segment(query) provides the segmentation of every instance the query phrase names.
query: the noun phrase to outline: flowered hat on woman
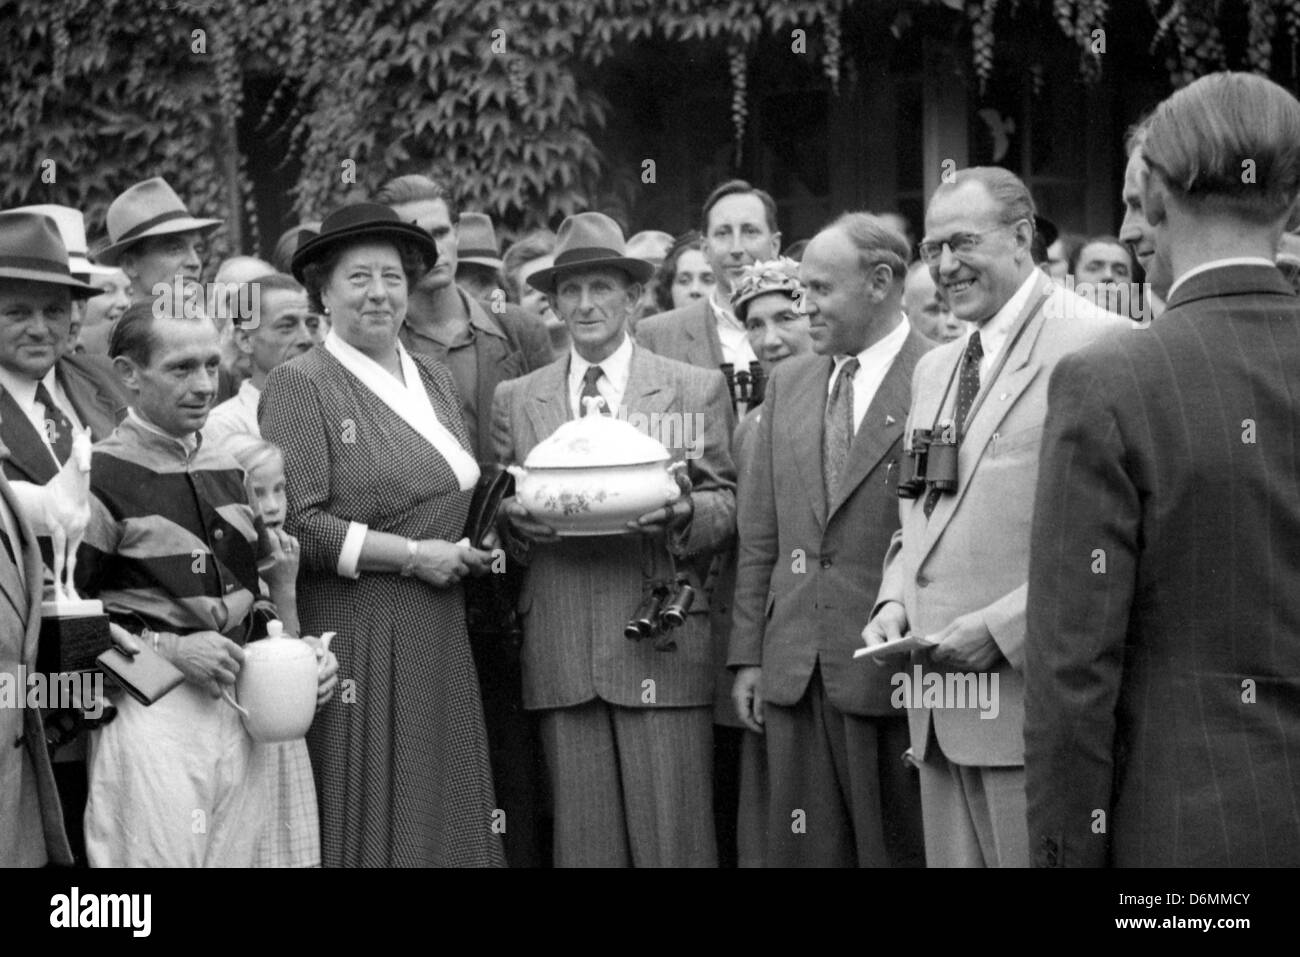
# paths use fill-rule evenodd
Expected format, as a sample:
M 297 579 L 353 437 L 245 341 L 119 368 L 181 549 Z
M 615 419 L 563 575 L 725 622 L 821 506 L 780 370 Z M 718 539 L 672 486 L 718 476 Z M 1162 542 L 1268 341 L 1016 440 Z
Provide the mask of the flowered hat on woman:
M 803 295 L 804 287 L 798 278 L 799 262 L 787 257 L 780 257 L 772 260 L 760 261 L 745 267 L 739 280 L 735 283 L 731 300 L 732 309 L 739 320 L 745 322 L 749 302 L 761 295 L 773 292 L 782 292 L 795 301 Z

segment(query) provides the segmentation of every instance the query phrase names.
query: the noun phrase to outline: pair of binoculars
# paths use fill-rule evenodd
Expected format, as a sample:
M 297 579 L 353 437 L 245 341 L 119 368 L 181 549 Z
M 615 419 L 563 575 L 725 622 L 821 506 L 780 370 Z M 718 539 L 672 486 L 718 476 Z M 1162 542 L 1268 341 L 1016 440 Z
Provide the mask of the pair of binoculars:
M 927 485 L 944 494 L 957 490 L 958 447 L 953 426 L 933 429 L 913 429 L 911 445 L 906 454 L 911 458 L 911 475 L 899 482 L 898 493 L 900 498 L 913 499 L 923 495 Z
M 734 411 L 738 411 L 738 405 L 743 402 L 747 410 L 761 404 L 764 395 L 766 378 L 760 362 L 750 362 L 748 371 L 736 369 L 733 363 L 721 363 L 720 368 L 724 374 L 731 397 Z
M 671 630 L 684 625 L 695 595 L 695 589 L 682 579 L 674 583 L 661 582 L 655 584 L 644 598 L 625 626 L 624 634 L 629 640 L 657 637 L 656 646 L 659 650 L 674 650 L 675 644 L 667 635 Z

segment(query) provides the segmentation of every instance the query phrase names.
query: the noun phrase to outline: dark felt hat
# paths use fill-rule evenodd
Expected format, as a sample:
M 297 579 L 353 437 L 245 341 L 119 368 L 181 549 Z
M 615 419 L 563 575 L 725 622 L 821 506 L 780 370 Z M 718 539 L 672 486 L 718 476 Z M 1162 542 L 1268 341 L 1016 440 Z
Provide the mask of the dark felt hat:
M 28 211 L 0 212 L 0 279 L 11 279 L 55 285 L 67 288 L 74 298 L 85 299 L 100 295 L 102 290 L 77 280 L 70 272 L 68 253 L 55 221 L 48 216 Z
M 340 207 L 329 214 L 322 222 L 318 234 L 303 233 L 291 263 L 292 274 L 302 282 L 304 267 L 320 259 L 329 251 L 341 244 L 349 245 L 369 240 L 403 240 L 415 248 L 424 259 L 426 271 L 437 262 L 436 242 L 427 231 L 412 223 L 402 221 L 396 212 L 387 206 L 368 202 L 357 202 Z

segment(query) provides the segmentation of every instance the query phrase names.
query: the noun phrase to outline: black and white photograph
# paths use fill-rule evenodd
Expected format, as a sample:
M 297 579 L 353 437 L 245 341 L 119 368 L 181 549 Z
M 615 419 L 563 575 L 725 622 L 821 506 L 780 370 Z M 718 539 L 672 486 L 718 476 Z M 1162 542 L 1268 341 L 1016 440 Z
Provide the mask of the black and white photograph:
M 254 887 L 365 888 L 363 869 L 939 869 L 945 894 L 1048 891 L 1028 869 L 1088 869 L 1096 886 L 1059 905 L 1114 937 L 1161 928 L 1224 936 L 1262 927 L 1255 874 L 1300 864 L 1300 2 L 1259 0 L 2 0 L 0 26 L 0 879 L 40 870 L 31 925 L 149 937 L 168 890 L 217 891 L 201 874 L 236 867 Z M 858 897 L 890 884 L 932 894 L 904 874 L 834 891 Z M 261 869 L 337 875 L 305 886 Z

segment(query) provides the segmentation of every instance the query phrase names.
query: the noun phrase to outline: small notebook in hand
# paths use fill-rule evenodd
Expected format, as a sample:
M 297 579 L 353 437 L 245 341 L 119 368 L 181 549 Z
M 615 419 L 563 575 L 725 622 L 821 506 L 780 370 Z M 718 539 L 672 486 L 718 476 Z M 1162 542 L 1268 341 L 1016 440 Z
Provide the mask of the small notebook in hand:
M 100 668 L 119 683 L 133 698 L 148 707 L 184 682 L 184 674 L 165 658 L 142 642 L 139 651 L 132 657 L 113 647 L 99 655 L 96 660 Z
M 938 643 L 923 635 L 909 634 L 901 639 L 867 647 L 858 648 L 853 653 L 854 659 L 868 656 L 877 660 L 894 655 L 909 653 L 914 650 L 923 650 L 934 647 Z

